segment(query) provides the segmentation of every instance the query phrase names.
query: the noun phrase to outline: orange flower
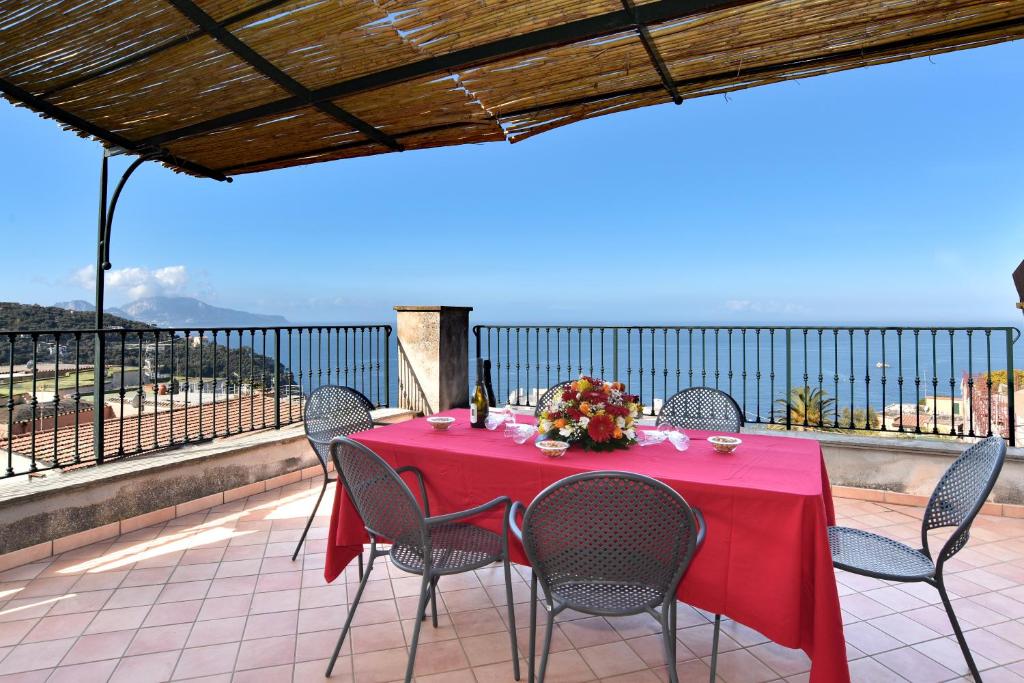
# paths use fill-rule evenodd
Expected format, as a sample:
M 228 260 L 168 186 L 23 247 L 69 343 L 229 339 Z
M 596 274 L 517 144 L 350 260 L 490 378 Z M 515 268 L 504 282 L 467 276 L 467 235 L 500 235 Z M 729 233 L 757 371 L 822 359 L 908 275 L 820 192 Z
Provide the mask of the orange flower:
M 591 408 L 590 404 L 586 402 L 582 402 L 579 407 L 579 411 L 585 416 L 589 416 Z
M 613 433 L 613 438 L 618 439 L 622 438 L 623 434 L 621 428 L 616 427 L 615 431 Z
M 565 419 L 564 418 L 560 418 L 554 422 L 555 427 L 559 429 L 563 428 L 565 427 L 567 423 Z

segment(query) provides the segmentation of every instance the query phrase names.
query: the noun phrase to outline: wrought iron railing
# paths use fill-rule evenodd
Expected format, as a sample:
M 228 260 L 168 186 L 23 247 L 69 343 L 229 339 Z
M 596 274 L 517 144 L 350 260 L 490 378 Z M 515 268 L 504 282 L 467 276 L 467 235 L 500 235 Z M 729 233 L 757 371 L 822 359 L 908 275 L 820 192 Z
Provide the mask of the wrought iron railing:
M 391 325 L 323 326 L 105 329 L 102 333 L 104 367 L 97 370 L 94 365 L 97 330 L 0 331 L 0 478 L 89 464 L 224 436 L 287 425 L 302 420 L 303 398 L 323 384 L 343 384 L 363 392 L 377 407 L 391 404 Z M 101 397 L 101 418 L 95 419 L 96 397 Z
M 654 415 L 665 399 L 688 386 L 712 386 L 731 394 L 742 408 L 748 423 L 794 428 L 871 431 L 954 436 L 983 436 L 998 432 L 1015 444 L 1016 429 L 1015 390 L 1024 386 L 1024 371 L 1014 369 L 1014 346 L 1021 334 L 1013 327 L 654 326 L 478 325 L 473 328 L 477 356 L 490 361 L 492 383 L 497 401 L 531 407 L 548 386 L 587 373 L 621 381 L 642 398 L 647 414 Z

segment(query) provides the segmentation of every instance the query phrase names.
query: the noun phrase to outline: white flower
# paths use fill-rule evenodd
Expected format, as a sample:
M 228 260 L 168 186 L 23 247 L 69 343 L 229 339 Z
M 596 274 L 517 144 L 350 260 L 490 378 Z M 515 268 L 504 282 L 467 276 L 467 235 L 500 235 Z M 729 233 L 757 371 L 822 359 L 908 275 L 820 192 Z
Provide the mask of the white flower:
M 623 431 L 624 436 L 628 439 L 634 439 L 636 435 L 636 433 L 634 429 L 630 428 Z
M 621 429 L 625 427 L 625 418 L 621 416 L 617 416 L 615 421 L 617 426 Z
M 589 423 L 590 419 L 589 417 L 583 416 L 579 419 L 579 424 L 581 428 L 585 429 Z
M 573 432 L 572 428 L 567 426 L 560 429 L 559 432 L 560 435 L 567 438 L 571 436 Z

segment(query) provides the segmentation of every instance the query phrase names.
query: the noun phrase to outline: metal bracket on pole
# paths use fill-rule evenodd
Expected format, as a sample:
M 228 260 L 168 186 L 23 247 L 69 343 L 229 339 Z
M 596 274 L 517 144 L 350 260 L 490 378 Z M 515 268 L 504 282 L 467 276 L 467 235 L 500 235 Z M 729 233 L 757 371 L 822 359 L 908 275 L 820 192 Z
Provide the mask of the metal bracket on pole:
M 123 154 L 125 150 L 104 148 L 101 165 L 96 267 L 95 304 L 95 325 L 96 331 L 94 343 L 93 430 L 93 450 L 96 463 L 101 465 L 104 460 L 104 409 L 106 376 L 105 364 L 104 305 L 105 271 L 111 269 L 110 256 L 110 243 L 112 222 L 117 203 L 124 186 L 128 179 L 139 166 L 151 157 L 143 156 L 135 159 L 124 172 L 109 202 L 107 198 L 108 182 L 108 157 Z

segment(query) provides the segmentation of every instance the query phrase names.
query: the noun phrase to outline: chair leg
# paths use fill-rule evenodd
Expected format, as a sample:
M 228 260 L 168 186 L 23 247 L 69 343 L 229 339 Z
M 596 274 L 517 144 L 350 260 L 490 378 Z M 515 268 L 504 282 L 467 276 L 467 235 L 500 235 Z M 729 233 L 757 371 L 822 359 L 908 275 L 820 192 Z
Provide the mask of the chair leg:
M 677 637 L 677 633 L 678 629 L 677 624 L 677 600 L 673 599 L 671 603 L 670 624 L 672 638 L 671 642 L 672 646 L 672 652 L 673 660 L 675 660 L 677 653 L 677 648 L 678 644 Z
M 362 580 L 364 571 L 364 563 L 362 553 L 360 553 L 357 558 L 358 562 L 358 576 L 360 580 Z
M 711 664 L 710 679 L 711 683 L 715 683 L 717 671 L 717 662 L 721 624 L 721 614 L 716 614 L 715 618 L 712 649 Z
M 353 619 L 355 612 L 365 588 L 374 562 L 374 555 L 371 550 L 371 555 L 367 566 L 366 571 L 361 580 L 356 594 L 350 607 L 341 633 L 329 663 L 325 676 L 330 677 Z
M 672 607 L 666 606 L 663 610 L 660 618 L 662 627 L 663 644 L 669 679 L 669 683 L 678 683 L 678 674 L 676 668 L 675 648 L 673 646 L 674 636 L 672 627 L 669 620 L 672 619 Z
M 411 683 L 414 668 L 420 630 L 422 622 L 425 618 L 426 604 L 430 597 L 433 581 L 428 572 L 425 570 L 421 587 L 421 591 L 417 613 L 414 623 L 414 628 L 410 645 L 410 650 L 405 679 L 405 683 Z
M 530 613 L 529 639 L 528 650 L 528 683 L 534 683 L 535 679 L 535 661 L 536 639 L 537 611 L 537 578 L 535 573 L 531 571 Z
M 521 673 L 519 663 L 517 639 L 517 632 L 514 611 L 514 605 L 511 580 L 511 572 L 509 560 L 506 553 L 504 560 L 504 568 L 506 595 L 508 613 L 510 642 L 513 659 L 513 663 L 514 677 L 516 681 L 520 680 Z
M 431 582 L 430 593 L 430 600 L 432 624 L 434 628 L 438 628 L 437 603 L 437 595 L 436 588 L 439 580 L 439 576 L 435 576 Z
M 322 488 L 315 505 L 293 553 L 292 561 L 295 561 L 313 521 L 327 488 L 328 482 L 325 478 Z
M 545 677 L 554 625 L 554 612 L 550 605 L 547 611 L 547 622 L 544 642 L 542 647 L 541 660 L 539 672 L 537 679 L 537 683 L 543 683 Z
M 981 683 L 982 679 L 965 638 L 948 596 L 944 587 L 944 583 L 941 578 L 936 581 L 935 585 L 938 590 L 948 617 L 953 628 L 954 632 L 972 676 L 977 683 Z

